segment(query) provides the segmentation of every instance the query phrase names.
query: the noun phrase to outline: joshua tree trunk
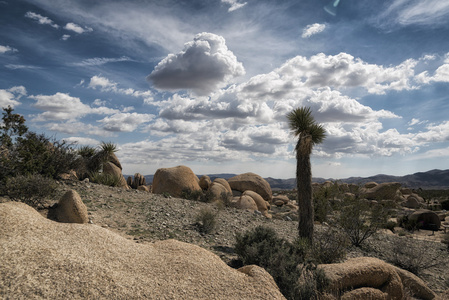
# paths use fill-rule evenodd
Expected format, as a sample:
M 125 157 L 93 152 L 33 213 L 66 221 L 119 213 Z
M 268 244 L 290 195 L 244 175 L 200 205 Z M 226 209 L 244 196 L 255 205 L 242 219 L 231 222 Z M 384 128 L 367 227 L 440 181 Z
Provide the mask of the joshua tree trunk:
M 311 244 L 313 240 L 313 233 L 314 211 L 312 197 L 312 179 L 310 157 L 312 146 L 312 139 L 310 135 L 302 135 L 299 139 L 298 143 L 296 147 L 297 165 L 296 177 L 297 183 L 297 191 L 299 210 L 298 209 L 299 221 L 298 229 L 300 238 L 306 238 Z

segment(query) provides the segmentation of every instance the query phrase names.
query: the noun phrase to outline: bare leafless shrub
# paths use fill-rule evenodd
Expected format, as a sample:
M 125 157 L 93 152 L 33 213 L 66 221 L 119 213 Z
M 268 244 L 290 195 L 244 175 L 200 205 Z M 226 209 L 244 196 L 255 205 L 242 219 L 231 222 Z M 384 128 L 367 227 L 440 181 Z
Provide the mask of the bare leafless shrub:
M 386 252 L 388 261 L 396 266 L 418 275 L 425 270 L 438 265 L 442 263 L 443 256 L 441 252 L 427 251 L 434 246 L 432 242 L 424 241 L 419 241 L 407 238 L 401 238 L 396 241 L 390 251 Z

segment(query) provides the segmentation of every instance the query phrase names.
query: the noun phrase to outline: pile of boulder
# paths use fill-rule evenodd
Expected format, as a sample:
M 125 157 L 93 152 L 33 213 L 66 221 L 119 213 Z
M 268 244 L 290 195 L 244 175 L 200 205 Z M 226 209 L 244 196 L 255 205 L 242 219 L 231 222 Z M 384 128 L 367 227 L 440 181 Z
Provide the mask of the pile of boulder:
M 267 181 L 257 174 L 251 173 L 246 173 L 235 176 L 227 180 L 222 178 L 216 178 L 212 181 L 209 176 L 204 175 L 199 178 L 195 175 L 191 169 L 185 166 L 176 166 L 178 167 L 158 169 L 154 175 L 153 184 L 153 193 L 160 194 L 167 193 L 175 197 L 180 197 L 185 190 L 192 192 L 199 191 L 206 193 L 211 201 L 225 201 L 230 205 L 237 208 L 257 211 L 267 218 L 272 218 L 270 210 L 273 199 L 271 187 Z

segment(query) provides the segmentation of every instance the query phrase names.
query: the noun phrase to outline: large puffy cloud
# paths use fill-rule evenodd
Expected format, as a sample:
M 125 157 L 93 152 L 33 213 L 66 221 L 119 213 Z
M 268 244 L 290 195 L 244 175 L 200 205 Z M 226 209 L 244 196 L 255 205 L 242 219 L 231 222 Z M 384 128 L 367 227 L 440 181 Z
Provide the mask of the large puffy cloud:
M 21 86 L 16 86 L 9 89 L 0 89 L 0 107 L 5 107 L 9 106 L 14 107 L 20 104 L 19 99 L 27 94 L 25 87 Z
M 184 50 L 177 54 L 170 54 L 157 65 L 153 71 L 146 79 L 152 81 L 155 87 L 162 90 L 191 90 L 199 95 L 206 95 L 225 85 L 234 77 L 244 75 L 245 71 L 243 67 L 242 63 L 238 62 L 236 57 L 227 47 L 223 37 L 210 33 L 201 33 L 195 36 L 194 40 L 185 44 Z

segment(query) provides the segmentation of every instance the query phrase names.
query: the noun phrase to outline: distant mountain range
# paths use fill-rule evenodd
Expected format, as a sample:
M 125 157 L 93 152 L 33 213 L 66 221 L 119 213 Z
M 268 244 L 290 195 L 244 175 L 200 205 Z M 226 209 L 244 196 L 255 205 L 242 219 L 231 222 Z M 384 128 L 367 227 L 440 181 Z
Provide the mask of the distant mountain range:
M 396 176 L 381 174 L 368 177 L 351 177 L 343 179 L 338 179 L 339 182 L 358 184 L 364 184 L 368 182 L 374 182 L 378 183 L 389 182 L 397 182 L 401 183 L 403 187 L 429 189 L 449 189 L 449 170 L 440 170 L 436 169 L 425 172 L 420 172 L 403 176 Z M 296 186 L 296 178 L 284 179 L 277 179 L 269 177 L 265 178 L 274 190 L 283 190 L 294 189 Z M 229 179 L 237 174 L 233 174 L 225 173 L 223 174 L 207 174 L 211 179 L 220 178 Z M 313 178 L 312 181 L 315 182 L 322 183 L 328 180 L 335 181 L 335 179 Z M 147 184 L 151 184 L 153 180 L 153 175 L 145 175 Z M 125 178 L 129 177 L 125 174 Z

